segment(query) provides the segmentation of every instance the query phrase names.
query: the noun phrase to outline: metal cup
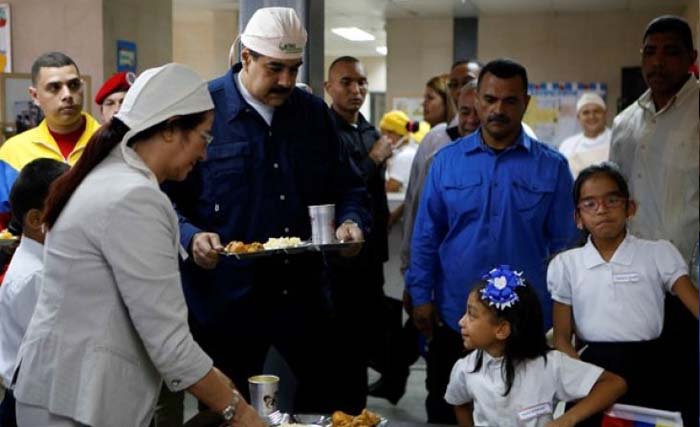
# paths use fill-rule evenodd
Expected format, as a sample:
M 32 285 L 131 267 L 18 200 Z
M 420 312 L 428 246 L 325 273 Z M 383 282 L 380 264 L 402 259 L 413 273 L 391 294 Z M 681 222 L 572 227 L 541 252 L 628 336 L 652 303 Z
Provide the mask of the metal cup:
M 336 242 L 335 231 L 335 204 L 329 204 L 325 205 L 308 206 L 312 231 L 312 243 L 317 244 L 330 244 Z
M 248 380 L 251 403 L 253 407 L 261 417 L 265 417 L 273 412 L 277 410 L 277 401 L 279 382 L 279 377 L 274 375 L 258 375 L 250 377 Z

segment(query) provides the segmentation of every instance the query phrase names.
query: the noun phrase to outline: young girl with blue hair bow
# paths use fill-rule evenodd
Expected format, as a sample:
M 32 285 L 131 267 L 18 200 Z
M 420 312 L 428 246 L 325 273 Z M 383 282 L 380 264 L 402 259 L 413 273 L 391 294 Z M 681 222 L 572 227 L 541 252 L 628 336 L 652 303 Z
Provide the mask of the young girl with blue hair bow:
M 466 350 L 475 350 L 454 365 L 445 397 L 446 401 L 454 406 L 459 426 L 528 426 L 571 426 L 613 404 L 627 390 L 623 379 L 596 366 L 574 359 L 559 351 L 549 348 L 545 339 L 542 310 L 535 292 L 521 274 L 505 266 L 492 269 L 469 294 L 466 313 L 459 322 Z M 558 418 L 553 419 L 554 407 L 557 401 L 579 400 L 578 403 Z

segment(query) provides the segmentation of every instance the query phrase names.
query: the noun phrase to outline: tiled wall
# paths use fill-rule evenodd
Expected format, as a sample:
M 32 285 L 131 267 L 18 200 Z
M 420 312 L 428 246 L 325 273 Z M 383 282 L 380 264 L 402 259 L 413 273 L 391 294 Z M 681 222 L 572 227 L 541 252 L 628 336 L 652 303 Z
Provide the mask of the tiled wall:
M 116 70 L 116 48 L 117 40 L 123 39 L 137 43 L 138 71 L 162 65 L 172 61 L 172 0 L 103 0 L 103 29 L 104 33 L 103 44 L 104 78 L 109 78 Z
M 103 41 L 102 14 L 102 0 L 9 0 L 11 11 L 12 41 L 13 72 L 29 73 L 33 62 L 40 54 L 55 50 L 64 52 L 74 60 L 83 74 L 90 75 L 92 79 L 91 93 L 93 96 L 102 83 L 104 69 L 102 59 Z M 96 107 L 90 99 L 93 114 L 97 112 Z
M 640 50 L 644 29 L 650 20 L 663 13 L 681 14 L 679 10 L 633 12 L 629 11 L 569 14 L 541 14 L 515 17 L 511 16 L 486 16 L 481 18 L 479 24 L 479 58 L 484 61 L 503 56 L 510 57 L 517 60 L 527 67 L 529 79 L 533 82 L 552 81 L 577 81 L 588 82 L 599 81 L 608 83 L 608 112 L 616 112 L 616 102 L 621 92 L 621 68 L 625 66 L 638 66 L 640 62 Z M 614 114 L 609 114 L 608 121 L 612 121 Z
M 173 57 L 176 62 L 184 63 L 190 65 L 206 79 L 210 79 L 220 76 L 228 70 L 228 57 L 230 46 L 238 34 L 238 12 L 231 10 L 195 9 L 176 5 L 173 10 L 173 24 L 172 28 L 173 46 Z
M 620 94 L 621 67 L 640 65 L 639 51 L 644 28 L 653 17 L 663 14 L 678 14 L 688 19 L 698 39 L 698 0 L 688 0 L 687 7 L 632 12 L 626 11 L 566 14 L 540 14 L 497 16 L 480 16 L 478 28 L 478 58 L 485 62 L 498 57 L 510 57 L 524 64 L 532 81 L 602 81 L 608 83 L 609 111 L 616 111 L 616 101 Z M 450 70 L 452 54 L 452 21 L 439 19 L 405 20 L 387 20 L 388 55 L 387 60 L 387 106 L 391 106 L 393 97 L 420 97 L 428 77 Z
M 31 66 L 36 57 L 45 52 L 55 50 L 64 52 L 76 62 L 82 73 L 91 76 L 91 99 L 106 78 L 116 71 L 116 39 L 123 39 L 136 42 L 137 46 L 139 71 L 172 61 L 172 0 L 9 0 L 11 8 L 13 72 L 30 72 Z M 90 98 L 89 103 L 91 111 L 97 116 L 97 107 Z
M 422 98 L 425 85 L 430 78 L 436 75 L 448 72 L 451 66 L 453 54 L 453 19 L 389 19 L 386 25 L 388 54 L 386 58 L 387 64 L 387 108 L 391 109 L 393 97 L 415 97 Z

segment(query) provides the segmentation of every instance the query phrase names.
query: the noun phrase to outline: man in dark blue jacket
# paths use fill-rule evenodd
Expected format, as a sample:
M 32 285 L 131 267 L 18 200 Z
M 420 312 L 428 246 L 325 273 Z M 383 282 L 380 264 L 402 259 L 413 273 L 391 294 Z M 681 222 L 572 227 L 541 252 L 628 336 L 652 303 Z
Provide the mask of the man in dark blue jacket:
M 324 290 L 325 261 L 319 252 L 241 260 L 217 256 L 223 244 L 231 240 L 265 242 L 269 237 L 292 236 L 309 239 L 311 234 L 308 205 L 335 204 L 336 238 L 346 241 L 361 241 L 369 218 L 363 181 L 340 145 L 329 110 L 322 100 L 294 87 L 300 65 L 307 34 L 292 8 L 262 8 L 252 16 L 242 36 L 241 63 L 235 64 L 227 74 L 211 82 L 209 87 L 215 106 L 215 118 L 206 161 L 195 167 L 188 180 L 167 189 L 180 216 L 182 245 L 190 257 L 182 265 L 183 285 L 195 338 L 247 397 L 246 381 L 249 376 L 262 373 L 266 353 L 273 344 L 290 366 L 298 381 L 294 411 L 300 412 L 329 412 L 339 407 L 333 391 L 343 386 L 332 382 L 333 357 L 343 350 L 333 335 L 331 315 Z

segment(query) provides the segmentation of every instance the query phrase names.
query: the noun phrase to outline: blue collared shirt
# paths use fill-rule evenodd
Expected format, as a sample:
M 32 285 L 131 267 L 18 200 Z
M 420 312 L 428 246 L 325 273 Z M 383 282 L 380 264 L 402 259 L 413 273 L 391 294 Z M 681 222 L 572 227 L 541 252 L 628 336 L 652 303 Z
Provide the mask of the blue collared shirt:
M 485 145 L 480 130 L 441 149 L 435 157 L 428 176 L 420 203 L 412 240 L 411 264 L 406 275 L 406 285 L 415 306 L 434 301 L 442 320 L 455 330 L 459 330 L 458 322 L 465 311 L 468 293 L 481 276 L 497 265 L 506 264 L 519 271 L 524 271 L 524 276 L 534 287 L 542 303 L 546 327 L 551 326 L 552 306 L 546 283 L 546 269 L 549 256 L 567 246 L 577 234 L 574 221 L 574 207 L 572 199 L 572 177 L 566 160 L 561 154 L 522 132 L 514 145 L 498 153 Z
M 364 182 L 339 142 L 330 111 L 322 99 L 295 88 L 283 105 L 276 108 L 270 125 L 243 99 L 236 82 L 236 74 L 241 68 L 239 63 L 227 73 L 209 84 L 209 90 L 215 105 L 215 116 L 212 128 L 213 141 L 207 149 L 207 159 L 196 166 L 185 182 L 166 185 L 166 191 L 173 201 L 180 219 L 181 245 L 191 251 L 191 238 L 200 231 L 216 232 L 224 245 L 231 240 L 265 242 L 269 237 L 294 236 L 309 240 L 311 233 L 308 205 L 335 204 L 337 225 L 349 219 L 367 228 L 370 221 Z M 309 292 L 317 288 L 322 276 L 323 262 L 320 254 L 300 254 L 287 258 L 278 256 L 247 261 L 237 261 L 231 258 L 222 258 L 214 270 L 203 270 L 189 260 L 181 266 L 185 294 L 191 313 L 202 323 L 221 321 L 233 301 L 239 300 L 253 288 L 283 286 Z

